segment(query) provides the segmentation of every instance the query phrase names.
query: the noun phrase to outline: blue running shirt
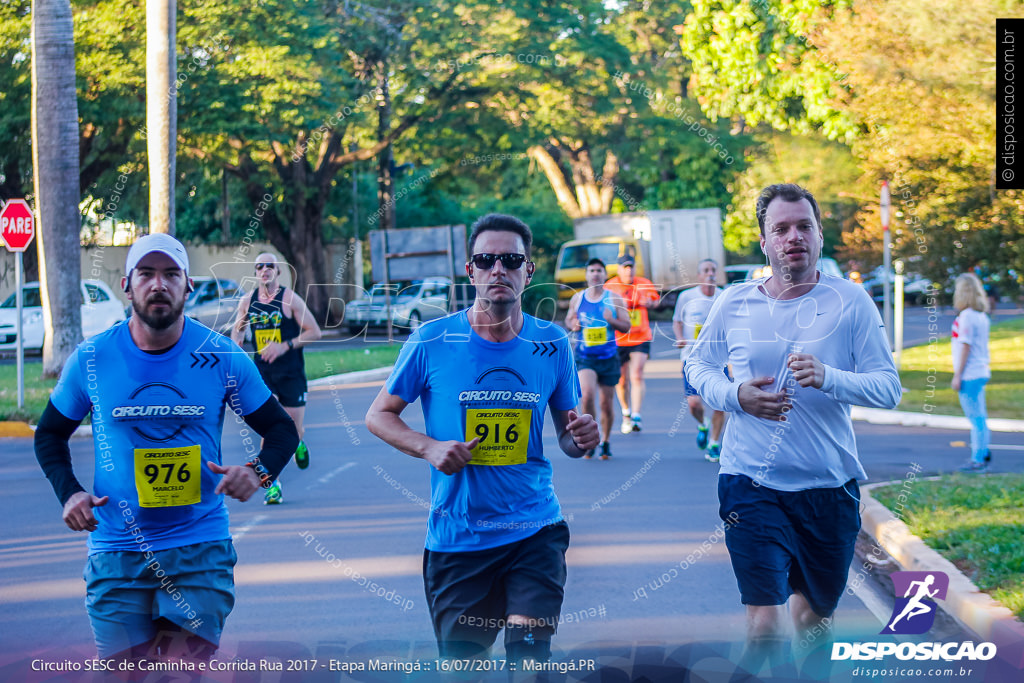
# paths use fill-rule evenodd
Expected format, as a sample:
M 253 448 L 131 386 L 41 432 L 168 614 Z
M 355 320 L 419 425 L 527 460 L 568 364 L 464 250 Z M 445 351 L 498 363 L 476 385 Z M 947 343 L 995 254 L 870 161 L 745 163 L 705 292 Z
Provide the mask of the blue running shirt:
M 221 477 L 209 471 L 206 461 L 222 464 L 220 442 L 226 404 L 243 416 L 261 407 L 271 395 L 247 354 L 227 338 L 186 317 L 183 334 L 173 348 L 159 355 L 141 351 L 131 339 L 127 320 L 80 344 L 67 362 L 51 397 L 52 404 L 69 419 L 80 421 L 91 412 L 95 454 L 94 495 L 111 497 L 105 506 L 93 508 L 99 527 L 88 536 L 89 555 L 110 551 L 154 551 L 229 538 L 228 515 L 222 496 L 213 493 Z
M 481 438 L 470 464 L 454 475 L 446 475 L 431 467 L 432 499 L 425 546 L 430 551 L 461 552 L 493 548 L 530 537 L 546 525 L 562 520 L 561 509 L 553 489 L 551 463 L 543 454 L 542 437 L 545 409 L 570 410 L 578 404 L 580 393 L 576 369 L 565 332 L 559 327 L 524 314 L 524 326 L 515 340 L 499 343 L 487 341 L 471 330 L 466 310 L 423 325 L 409 337 L 385 386 L 388 392 L 411 404 L 420 398 L 429 437 L 442 441 Z
M 610 290 L 604 290 L 601 299 L 597 302 L 593 302 L 588 299 L 585 292 L 581 295 L 577 313 L 580 329 L 577 334 L 576 351 L 582 358 L 603 359 L 618 357 L 615 331 L 604 318 L 604 310 L 606 306 L 611 307 L 610 298 L 612 293 Z M 617 317 L 617 311 L 612 307 L 613 317 Z

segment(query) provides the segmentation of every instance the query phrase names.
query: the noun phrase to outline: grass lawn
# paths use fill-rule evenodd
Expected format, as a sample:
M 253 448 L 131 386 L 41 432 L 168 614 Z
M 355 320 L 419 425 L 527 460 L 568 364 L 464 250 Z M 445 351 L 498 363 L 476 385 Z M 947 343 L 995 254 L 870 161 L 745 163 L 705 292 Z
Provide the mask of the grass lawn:
M 28 421 L 35 424 L 43 411 L 57 379 L 41 380 L 42 364 L 37 357 L 27 359 L 24 365 L 24 376 L 25 396 L 24 407 L 20 412 L 17 407 L 17 369 L 15 364 L 0 365 L 0 421 Z
M 0 365 L 0 420 L 27 421 L 33 424 L 37 423 L 57 380 L 41 380 L 41 361 L 25 362 L 25 407 L 20 412 L 17 408 L 17 377 L 15 364 Z M 308 352 L 304 354 L 308 380 L 330 375 L 389 366 L 395 363 L 401 344 L 374 343 L 362 348 L 328 351 Z
M 917 481 L 904 509 L 903 520 L 913 533 L 955 565 L 983 591 L 1015 613 L 1019 619 L 1024 619 L 1024 474 L 986 475 L 966 475 L 956 474 L 934 481 Z M 871 495 L 888 507 L 895 505 L 901 484 L 873 489 Z
M 900 374 L 903 386 L 908 389 L 898 409 L 916 412 L 930 412 L 934 414 L 963 415 L 958 398 L 950 385 L 952 378 L 952 360 L 950 339 L 947 335 L 935 342 L 904 350 L 901 361 Z M 1024 319 L 1015 319 L 992 326 L 989 343 L 992 377 L 986 387 L 986 399 L 989 417 L 1024 419 Z
M 305 365 L 307 376 L 310 380 L 332 375 L 391 366 L 396 362 L 402 344 L 373 343 L 361 348 L 331 351 L 305 352 Z

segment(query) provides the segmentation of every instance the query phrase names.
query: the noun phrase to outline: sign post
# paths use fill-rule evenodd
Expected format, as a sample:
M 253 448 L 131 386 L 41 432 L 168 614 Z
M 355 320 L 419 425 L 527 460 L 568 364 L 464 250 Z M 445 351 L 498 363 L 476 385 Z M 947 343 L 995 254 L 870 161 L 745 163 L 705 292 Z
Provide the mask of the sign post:
M 18 406 L 20 411 L 24 406 L 24 367 L 23 322 L 22 318 L 23 310 L 23 253 L 28 247 L 34 236 L 34 219 L 31 209 L 24 199 L 11 199 L 0 210 L 0 235 L 8 251 L 16 253 L 16 341 L 17 385 Z
M 891 276 L 890 231 L 889 227 L 890 209 L 890 195 L 888 182 L 883 180 L 880 200 L 881 220 L 883 230 L 883 268 L 884 272 L 883 289 L 883 319 L 886 329 L 886 333 L 891 345 L 893 342 Z

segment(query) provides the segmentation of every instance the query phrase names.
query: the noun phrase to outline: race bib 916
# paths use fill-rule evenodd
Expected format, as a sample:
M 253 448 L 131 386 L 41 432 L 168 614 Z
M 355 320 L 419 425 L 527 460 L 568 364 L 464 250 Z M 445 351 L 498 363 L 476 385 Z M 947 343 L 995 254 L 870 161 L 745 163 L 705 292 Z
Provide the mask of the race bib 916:
M 468 464 L 474 465 L 499 466 L 526 464 L 532 416 L 532 409 L 502 409 L 467 409 L 466 414 L 466 442 L 476 438 L 481 439 L 473 451 L 473 457 Z

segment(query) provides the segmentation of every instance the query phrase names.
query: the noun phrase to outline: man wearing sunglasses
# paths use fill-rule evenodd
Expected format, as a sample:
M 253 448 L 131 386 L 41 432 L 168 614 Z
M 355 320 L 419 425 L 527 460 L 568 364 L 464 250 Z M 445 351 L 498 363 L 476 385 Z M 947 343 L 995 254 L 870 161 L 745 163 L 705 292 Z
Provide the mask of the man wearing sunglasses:
M 247 326 L 252 332 L 252 340 L 255 348 L 254 361 L 265 382 L 295 423 L 300 439 L 295 455 L 296 464 L 301 470 L 309 466 L 309 450 L 302 438 L 304 433 L 303 424 L 307 387 L 302 346 L 321 338 L 321 330 L 302 299 L 292 290 L 280 284 L 280 265 L 273 253 L 262 253 L 255 259 L 255 273 L 258 284 L 251 296 L 241 298 L 231 336 L 238 345 L 242 345 Z M 280 481 L 276 480 L 265 492 L 264 504 L 279 504 L 283 501 Z
M 429 515 L 424 562 L 424 583 L 440 655 L 447 658 L 484 657 L 503 628 L 508 661 L 547 660 L 562 604 L 569 533 L 552 486 L 552 465 L 543 452 L 542 435 L 545 409 L 550 409 L 562 452 L 577 458 L 599 444 L 598 425 L 590 415 L 578 416 L 574 409 L 581 397 L 576 369 L 564 329 L 523 313 L 521 297 L 535 270 L 529 256 L 533 236 L 522 220 L 493 213 L 478 220 L 470 233 L 467 272 L 477 292 L 473 307 L 423 325 L 405 343 L 395 368 L 365 417 L 369 430 L 394 448 L 431 464 L 432 508 Z M 420 398 L 426 424 L 426 434 L 412 430 L 400 416 L 406 407 Z

